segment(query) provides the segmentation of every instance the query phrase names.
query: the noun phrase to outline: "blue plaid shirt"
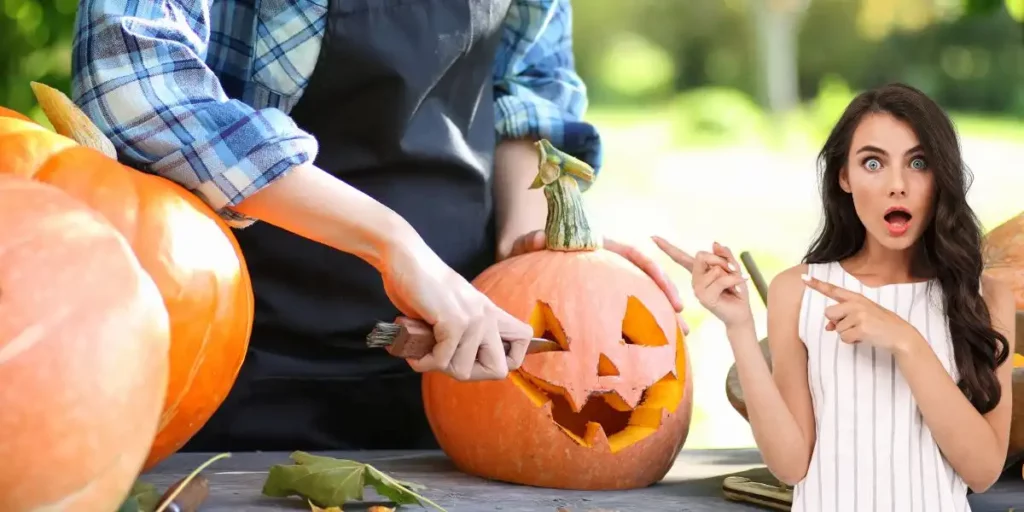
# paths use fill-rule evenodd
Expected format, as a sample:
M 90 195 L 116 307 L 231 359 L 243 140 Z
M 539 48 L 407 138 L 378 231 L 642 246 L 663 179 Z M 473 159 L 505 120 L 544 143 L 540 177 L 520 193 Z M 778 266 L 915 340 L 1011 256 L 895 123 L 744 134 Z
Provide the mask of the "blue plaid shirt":
M 123 162 L 172 180 L 197 194 L 233 226 L 241 228 L 254 222 L 231 208 L 295 166 L 315 160 L 318 142 L 289 119 L 288 112 L 299 100 L 316 63 L 326 23 L 329 0 L 82 0 L 79 4 L 72 58 L 72 98 L 113 142 Z M 587 104 L 586 87 L 575 72 L 571 35 L 571 8 L 569 0 L 514 0 L 504 23 L 501 45 L 493 68 L 497 135 L 501 138 L 542 137 L 599 169 L 601 150 L 597 129 L 582 120 Z

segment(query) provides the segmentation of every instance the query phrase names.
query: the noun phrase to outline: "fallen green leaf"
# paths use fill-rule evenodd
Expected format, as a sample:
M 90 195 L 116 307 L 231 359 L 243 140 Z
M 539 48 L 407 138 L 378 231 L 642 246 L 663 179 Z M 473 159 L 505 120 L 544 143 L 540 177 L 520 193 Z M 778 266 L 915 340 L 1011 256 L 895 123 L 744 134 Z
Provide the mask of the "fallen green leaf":
M 362 501 L 365 487 L 372 486 L 377 493 L 399 505 L 414 504 L 431 506 L 443 512 L 443 508 L 413 491 L 425 488 L 420 485 L 395 479 L 367 464 L 354 461 L 314 455 L 296 450 L 289 456 L 295 464 L 277 464 L 270 468 L 262 492 L 265 496 L 274 497 L 299 496 L 322 508 L 339 507 L 350 501 Z
M 136 481 L 130 491 L 128 496 L 119 508 L 117 512 L 153 512 L 160 498 L 160 494 L 154 484 L 138 481 Z

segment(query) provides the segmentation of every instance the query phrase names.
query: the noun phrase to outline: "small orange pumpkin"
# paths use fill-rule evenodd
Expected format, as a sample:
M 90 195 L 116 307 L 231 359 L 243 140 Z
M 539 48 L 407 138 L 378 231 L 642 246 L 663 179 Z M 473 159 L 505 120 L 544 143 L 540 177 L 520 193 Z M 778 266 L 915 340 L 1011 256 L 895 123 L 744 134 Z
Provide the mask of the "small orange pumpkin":
M 116 511 L 144 463 L 157 428 L 168 379 L 169 319 L 157 287 L 142 268 L 123 237 L 102 216 L 55 187 L 18 177 L 0 175 L 0 462 L 0 502 L 4 511 L 51 510 Z
M 208 420 L 220 405 L 233 385 L 246 353 L 253 320 L 253 291 L 242 253 L 229 227 L 197 196 L 169 180 L 132 169 L 117 162 L 109 141 L 61 92 L 34 82 L 33 87 L 44 111 L 57 130 L 69 136 L 51 132 L 38 125 L 11 117 L 0 117 L 0 173 L 20 175 L 56 186 L 100 212 L 127 238 L 140 262 L 159 287 L 171 319 L 170 379 L 160 426 L 145 468 L 149 469 L 181 448 Z
M 489 268 L 472 282 L 501 308 L 534 326 L 535 335 L 557 340 L 564 350 L 528 355 L 521 368 L 502 381 L 460 382 L 442 373 L 424 374 L 423 391 L 426 414 L 442 449 L 462 471 L 492 479 L 542 487 L 572 489 L 626 489 L 646 486 L 661 479 L 672 465 L 688 434 L 692 405 L 692 381 L 682 328 L 669 301 L 653 280 L 620 255 L 601 249 L 591 229 L 582 206 L 580 180 L 586 187 L 595 175 L 589 167 L 541 140 L 541 167 L 533 188 L 542 187 L 548 200 L 547 249 L 511 258 Z

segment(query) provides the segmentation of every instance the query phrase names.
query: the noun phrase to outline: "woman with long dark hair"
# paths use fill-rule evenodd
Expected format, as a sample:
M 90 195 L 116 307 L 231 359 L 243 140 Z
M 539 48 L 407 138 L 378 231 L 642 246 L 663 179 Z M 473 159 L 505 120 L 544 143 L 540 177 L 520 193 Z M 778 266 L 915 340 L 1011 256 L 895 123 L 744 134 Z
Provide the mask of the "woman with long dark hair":
M 768 336 L 773 365 L 771 371 L 758 348 L 745 280 L 731 251 L 716 243 L 711 250 L 690 256 L 659 237 L 658 246 L 690 271 L 696 298 L 726 325 L 755 440 L 769 469 L 782 481 L 795 486 L 793 511 L 867 510 L 949 512 L 970 510 L 966 493 L 984 491 L 997 480 L 1005 463 L 1011 410 L 1010 374 L 1014 335 L 1014 304 L 1008 287 L 983 275 L 982 230 L 966 199 L 969 180 L 953 125 L 938 105 L 914 88 L 896 83 L 863 93 L 851 102 L 828 138 L 820 155 L 824 225 L 801 263 L 774 277 L 768 291 Z

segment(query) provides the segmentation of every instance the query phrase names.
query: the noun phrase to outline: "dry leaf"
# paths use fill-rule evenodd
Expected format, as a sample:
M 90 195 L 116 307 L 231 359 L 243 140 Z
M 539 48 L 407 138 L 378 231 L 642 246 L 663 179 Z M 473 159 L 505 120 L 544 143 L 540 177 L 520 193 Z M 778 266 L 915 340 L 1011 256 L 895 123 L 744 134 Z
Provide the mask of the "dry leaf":
M 84 146 L 98 150 L 108 157 L 117 160 L 117 154 L 113 144 L 85 114 L 63 92 L 41 83 L 35 82 L 30 82 L 31 87 L 41 108 L 57 133 L 73 140 Z

